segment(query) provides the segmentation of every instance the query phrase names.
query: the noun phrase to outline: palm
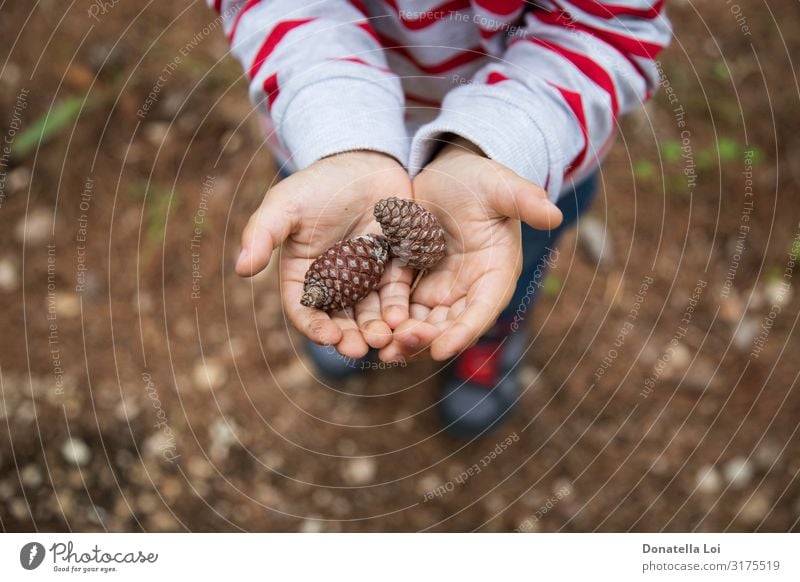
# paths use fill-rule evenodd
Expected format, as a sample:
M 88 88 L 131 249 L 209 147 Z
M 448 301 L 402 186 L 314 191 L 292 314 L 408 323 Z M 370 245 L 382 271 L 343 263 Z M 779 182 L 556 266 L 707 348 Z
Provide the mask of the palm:
M 265 266 L 273 249 L 279 245 L 281 294 L 284 307 L 289 318 L 307 337 L 319 343 L 336 345 L 340 352 L 351 357 L 364 355 L 369 346 L 382 347 L 391 340 L 391 330 L 381 319 L 381 298 L 376 291 L 352 309 L 330 314 L 300 305 L 305 274 L 314 259 L 339 240 L 380 230 L 372 214 L 372 208 L 378 199 L 391 195 L 410 197 L 411 184 L 407 174 L 399 164 L 380 154 L 347 154 L 347 163 L 343 164 L 341 158 L 322 160 L 310 168 L 294 174 L 270 190 L 262 206 L 253 216 L 243 238 L 243 246 L 254 249 L 248 260 L 237 261 L 237 273 L 250 276 Z M 411 275 L 394 267 L 387 270 L 381 285 L 381 294 L 391 301 L 396 280 L 409 280 Z
M 381 358 L 389 360 L 412 355 L 430 347 L 432 358 L 440 360 L 451 357 L 479 338 L 493 323 L 512 296 L 522 263 L 520 215 L 540 228 L 557 226 L 561 216 L 543 197 L 543 191 L 531 183 L 523 181 L 507 169 L 464 148 L 445 151 L 416 178 L 413 185 L 415 198 L 436 214 L 445 230 L 448 246 L 446 258 L 421 279 L 410 299 L 410 319 L 394 330 L 395 340 L 381 352 Z M 516 208 L 515 196 L 525 196 L 524 209 Z

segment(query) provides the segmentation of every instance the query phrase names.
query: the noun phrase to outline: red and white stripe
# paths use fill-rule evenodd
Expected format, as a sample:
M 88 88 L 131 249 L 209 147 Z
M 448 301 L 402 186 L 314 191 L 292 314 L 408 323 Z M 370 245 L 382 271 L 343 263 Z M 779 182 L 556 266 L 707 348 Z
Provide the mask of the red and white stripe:
M 283 125 L 303 128 L 297 119 L 289 119 L 299 94 L 306 103 L 314 86 L 330 86 L 327 82 L 351 80 L 354 99 L 375 112 L 390 110 L 405 99 L 406 111 L 394 113 L 406 126 L 411 147 L 407 161 L 412 168 L 423 162 L 413 160 L 425 147 L 413 145 L 423 138 L 414 133 L 422 121 L 434 121 L 420 130 L 423 134 L 440 122 L 469 124 L 470 94 L 481 97 L 474 102 L 507 102 L 519 121 L 544 135 L 549 163 L 547 180 L 559 187 L 564 177 L 578 177 L 594 168 L 614 133 L 618 116 L 643 103 L 658 84 L 654 60 L 672 34 L 664 13 L 664 0 L 541 0 L 535 3 L 524 0 L 309 0 L 300 4 L 294 0 L 207 0 L 221 15 L 235 55 L 240 59 L 251 84 L 251 96 L 274 123 L 283 143 L 296 142 L 298 138 L 281 134 Z M 485 134 L 490 130 L 477 124 L 462 129 L 469 139 L 491 141 L 499 159 L 505 155 L 503 141 Z M 350 94 L 330 95 L 328 116 L 336 116 L 337 108 L 347 107 Z M 524 160 L 513 159 L 521 144 L 508 144 L 509 165 L 524 172 Z M 365 136 L 351 136 L 354 143 Z M 447 109 L 457 102 L 458 111 Z M 503 126 L 492 129 L 502 135 Z

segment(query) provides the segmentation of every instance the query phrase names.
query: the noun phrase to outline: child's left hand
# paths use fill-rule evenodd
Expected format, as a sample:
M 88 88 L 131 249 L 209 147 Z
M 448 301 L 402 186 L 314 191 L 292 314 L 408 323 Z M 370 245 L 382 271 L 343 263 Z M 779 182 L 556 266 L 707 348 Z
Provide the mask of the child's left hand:
M 381 360 L 390 361 L 417 355 L 430 349 L 431 358 L 442 361 L 452 357 L 482 336 L 493 324 L 513 294 L 522 263 L 520 219 L 535 228 L 549 230 L 558 226 L 562 219 L 561 211 L 548 200 L 546 192 L 502 165 L 485 157 L 476 146 L 460 138 L 445 147 L 439 154 L 413 181 L 414 198 L 423 204 L 439 218 L 445 230 L 448 244 L 447 256 L 430 272 L 423 277 L 410 299 L 410 318 L 395 328 L 392 342 L 380 351 Z

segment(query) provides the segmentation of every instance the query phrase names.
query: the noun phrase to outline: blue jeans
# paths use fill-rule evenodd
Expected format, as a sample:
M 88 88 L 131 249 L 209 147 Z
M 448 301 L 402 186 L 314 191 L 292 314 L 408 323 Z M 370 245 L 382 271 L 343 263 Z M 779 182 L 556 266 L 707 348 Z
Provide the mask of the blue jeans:
M 523 223 L 522 232 L 523 266 L 512 299 L 499 318 L 501 327 L 511 326 L 511 332 L 517 331 L 521 323 L 521 319 L 530 309 L 538 289 L 542 286 L 547 269 L 557 261 L 558 253 L 555 249 L 556 242 L 562 233 L 573 225 L 581 214 L 588 209 L 595 197 L 597 189 L 597 174 L 592 174 L 575 187 L 571 192 L 563 193 L 557 204 L 563 215 L 563 222 L 555 229 L 551 231 L 537 230 Z

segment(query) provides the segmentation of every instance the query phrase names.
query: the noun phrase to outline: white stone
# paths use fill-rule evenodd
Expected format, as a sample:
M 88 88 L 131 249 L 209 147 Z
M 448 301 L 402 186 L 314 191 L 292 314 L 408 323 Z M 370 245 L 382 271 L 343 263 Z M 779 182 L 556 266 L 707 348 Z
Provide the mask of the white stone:
M 442 478 L 433 473 L 428 473 L 424 475 L 417 481 L 415 489 L 420 495 L 425 495 L 425 494 L 433 491 L 442 484 Z
M 228 375 L 224 366 L 214 358 L 206 358 L 205 362 L 201 361 L 196 364 L 194 371 L 194 381 L 196 386 L 208 390 L 213 390 L 221 388 L 227 379 Z
M 746 487 L 750 482 L 754 473 L 753 465 L 746 457 L 737 457 L 730 460 L 723 466 L 722 471 L 725 480 L 735 489 L 741 489 Z
M 76 438 L 73 438 L 66 441 L 61 448 L 61 453 L 64 460 L 76 466 L 81 467 L 87 465 L 91 457 L 91 451 L 84 441 Z
M 682 342 L 672 346 L 666 345 L 663 351 L 665 363 L 662 373 L 664 379 L 676 380 L 683 376 L 692 360 L 692 355 L 688 348 Z
M 348 460 L 343 470 L 344 478 L 350 483 L 356 485 L 363 485 L 372 481 L 377 471 L 377 465 L 372 458 L 362 457 Z
M 168 137 L 170 130 L 170 123 L 164 122 L 151 122 L 146 124 L 143 130 L 143 133 L 146 139 L 153 145 L 160 146 Z
M 19 278 L 18 271 L 13 262 L 9 258 L 0 259 L 0 291 L 5 292 L 11 292 L 17 289 L 19 285 Z
M 790 302 L 792 293 L 792 289 L 791 286 L 786 284 L 783 279 L 772 279 L 764 285 L 764 293 L 770 305 L 775 305 L 782 306 Z
M 23 190 L 25 188 L 30 184 L 30 171 L 25 166 L 21 166 L 9 172 L 6 183 L 9 190 L 12 193 Z
M 216 459 L 223 459 L 227 457 L 230 448 L 237 440 L 235 433 L 236 426 L 230 420 L 220 419 L 216 419 L 212 424 L 209 430 L 211 441 L 210 454 Z
M 718 493 L 722 486 L 722 480 L 720 474 L 714 466 L 710 465 L 705 465 L 699 469 L 696 478 L 696 489 L 702 493 L 711 494 Z
M 15 228 L 15 237 L 18 242 L 23 243 L 36 245 L 42 243 L 52 237 L 53 221 L 54 216 L 52 210 L 44 208 L 38 208 L 31 211 L 25 216 L 20 219 Z
M 760 328 L 760 323 L 753 317 L 747 316 L 741 321 L 736 330 L 733 339 L 733 343 L 736 348 L 743 351 L 748 351 L 752 349 L 755 338 Z
M 28 464 L 20 471 L 20 477 L 23 484 L 27 487 L 36 488 L 40 486 L 43 480 L 42 473 L 39 467 L 34 464 Z
M 78 317 L 81 312 L 81 306 L 80 297 L 74 293 L 60 291 L 55 294 L 55 304 L 56 312 L 59 317 L 72 318 Z
M 312 518 L 308 518 L 303 520 L 300 529 L 301 533 L 320 533 L 325 531 L 325 523 L 317 519 Z

